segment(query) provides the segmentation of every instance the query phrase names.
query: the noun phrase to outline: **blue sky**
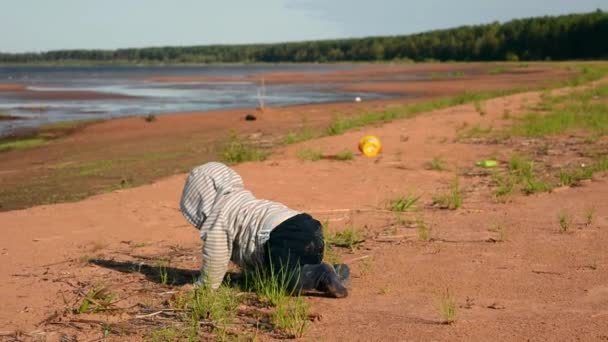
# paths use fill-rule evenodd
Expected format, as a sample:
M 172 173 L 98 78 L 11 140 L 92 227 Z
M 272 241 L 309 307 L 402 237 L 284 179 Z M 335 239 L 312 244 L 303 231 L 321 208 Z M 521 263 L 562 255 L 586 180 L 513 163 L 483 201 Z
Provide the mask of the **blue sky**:
M 0 0 L 0 52 L 17 52 L 80 48 L 111 48 L 155 46 L 273 42 L 395 34 L 404 34 L 468 24 L 484 23 L 522 17 L 592 11 L 598 8 L 608 11 L 608 0 L 415 0 L 234 0 Z

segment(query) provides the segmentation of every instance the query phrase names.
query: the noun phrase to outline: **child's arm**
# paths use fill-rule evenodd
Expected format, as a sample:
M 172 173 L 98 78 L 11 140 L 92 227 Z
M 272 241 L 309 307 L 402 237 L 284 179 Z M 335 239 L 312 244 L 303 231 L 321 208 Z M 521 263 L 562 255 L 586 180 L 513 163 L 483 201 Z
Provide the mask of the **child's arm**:
M 220 286 L 227 271 L 228 266 L 232 250 L 232 246 L 226 230 L 221 228 L 226 226 L 218 219 L 213 226 L 203 238 L 203 261 L 201 271 L 201 277 L 200 281 L 205 285 L 210 287 L 216 289 Z

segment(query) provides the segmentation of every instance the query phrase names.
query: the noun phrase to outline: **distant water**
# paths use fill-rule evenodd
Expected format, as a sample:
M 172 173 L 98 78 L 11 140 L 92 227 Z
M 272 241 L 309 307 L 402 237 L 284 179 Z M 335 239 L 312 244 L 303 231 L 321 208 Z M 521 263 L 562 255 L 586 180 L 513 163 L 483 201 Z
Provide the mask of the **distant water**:
M 106 94 L 127 95 L 136 98 L 70 100 L 52 99 L 25 99 L 17 93 L 0 92 L 0 111 L 24 120 L 0 121 L 0 136 L 22 128 L 64 121 L 81 120 L 179 112 L 204 111 L 258 106 L 258 83 L 251 82 L 149 82 L 147 78 L 170 76 L 201 76 L 238 78 L 254 74 L 270 72 L 324 72 L 349 69 L 356 67 L 352 65 L 236 65 L 232 66 L 176 66 L 166 67 L 144 66 L 91 66 L 73 67 L 37 66 L 0 67 L 0 83 L 13 83 L 25 85 L 28 89 L 42 92 L 75 91 L 87 91 Z M 267 105 L 273 106 L 344 101 L 350 101 L 359 96 L 366 98 L 384 98 L 390 95 L 338 91 L 336 85 L 326 84 L 298 84 L 294 85 L 266 85 L 264 100 Z

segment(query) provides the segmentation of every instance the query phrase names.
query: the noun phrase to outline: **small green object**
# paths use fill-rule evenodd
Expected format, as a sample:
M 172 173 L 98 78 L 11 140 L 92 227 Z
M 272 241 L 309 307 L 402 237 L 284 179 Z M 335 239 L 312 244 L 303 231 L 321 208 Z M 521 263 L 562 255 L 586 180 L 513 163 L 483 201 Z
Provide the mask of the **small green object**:
M 495 160 L 482 160 L 484 161 L 480 161 L 476 162 L 476 165 L 480 167 L 487 168 L 493 168 L 497 166 L 498 166 L 498 162 Z

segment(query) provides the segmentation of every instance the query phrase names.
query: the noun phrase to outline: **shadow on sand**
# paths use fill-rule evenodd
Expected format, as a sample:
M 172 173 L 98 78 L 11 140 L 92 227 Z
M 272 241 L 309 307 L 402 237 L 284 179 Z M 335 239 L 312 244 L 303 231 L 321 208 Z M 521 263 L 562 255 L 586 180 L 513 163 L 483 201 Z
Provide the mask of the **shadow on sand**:
M 165 283 L 168 285 L 180 286 L 194 283 L 199 275 L 199 270 L 182 269 L 168 266 L 156 265 L 152 266 L 142 262 L 124 261 L 120 261 L 104 259 L 90 259 L 90 263 L 98 266 L 110 269 L 123 273 L 139 273 L 145 276 L 148 281 L 163 284 L 163 274 L 167 275 Z

